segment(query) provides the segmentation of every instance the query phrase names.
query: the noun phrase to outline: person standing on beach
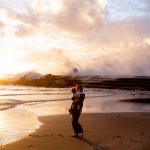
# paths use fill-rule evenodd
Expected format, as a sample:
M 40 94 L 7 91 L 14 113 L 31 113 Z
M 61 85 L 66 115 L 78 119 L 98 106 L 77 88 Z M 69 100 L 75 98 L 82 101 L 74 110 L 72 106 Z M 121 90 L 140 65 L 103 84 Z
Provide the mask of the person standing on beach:
M 79 118 L 81 114 L 83 105 L 84 97 L 85 99 L 85 94 L 83 93 L 83 89 L 82 85 L 77 85 L 75 89 L 74 87 L 72 90 L 73 96 L 72 98 L 73 102 L 70 109 L 69 110 L 69 111 L 72 116 L 72 126 L 75 134 L 74 137 L 78 137 L 79 136 L 83 137 L 84 133 L 83 135 L 83 129 L 80 123 L 79 122 Z
M 74 108 L 76 105 L 76 101 L 78 101 L 78 98 L 76 94 L 77 91 L 76 88 L 72 88 L 72 90 L 71 91 L 73 95 L 72 100 L 73 101 L 71 105 L 71 109 L 70 107 L 69 111 L 71 115 L 73 111 L 74 113 L 75 108 Z

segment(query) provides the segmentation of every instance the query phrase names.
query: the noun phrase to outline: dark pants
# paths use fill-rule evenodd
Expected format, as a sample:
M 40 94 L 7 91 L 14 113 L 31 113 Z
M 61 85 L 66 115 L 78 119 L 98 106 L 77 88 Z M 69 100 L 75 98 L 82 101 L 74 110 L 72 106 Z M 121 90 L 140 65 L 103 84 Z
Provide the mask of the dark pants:
M 72 126 L 74 130 L 74 133 L 83 133 L 83 129 L 79 122 L 77 121 L 79 121 L 80 113 L 72 113 Z

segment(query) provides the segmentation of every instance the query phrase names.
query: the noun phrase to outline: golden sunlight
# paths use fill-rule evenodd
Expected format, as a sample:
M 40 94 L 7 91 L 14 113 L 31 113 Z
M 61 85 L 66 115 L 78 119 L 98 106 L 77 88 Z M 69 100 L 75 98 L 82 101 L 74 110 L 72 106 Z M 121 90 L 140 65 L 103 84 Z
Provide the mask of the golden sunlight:
M 3 53 L 0 56 L 0 77 L 3 77 L 5 73 L 6 74 L 9 74 L 14 73 L 21 72 L 28 69 L 28 68 L 25 67 L 27 66 L 24 66 L 22 61 L 21 60 L 22 52 L 20 51 L 15 50 L 13 51 L 11 53 L 11 51 Z
M 57 13 L 63 6 L 63 5 L 60 0 L 56 0 L 54 1 L 50 1 L 49 4 L 50 7 L 52 12 L 55 14 L 57 14 Z
M 1 130 L 5 127 L 6 127 L 7 122 L 5 118 L 7 117 L 5 115 L 7 114 L 1 113 L 0 114 L 0 130 Z

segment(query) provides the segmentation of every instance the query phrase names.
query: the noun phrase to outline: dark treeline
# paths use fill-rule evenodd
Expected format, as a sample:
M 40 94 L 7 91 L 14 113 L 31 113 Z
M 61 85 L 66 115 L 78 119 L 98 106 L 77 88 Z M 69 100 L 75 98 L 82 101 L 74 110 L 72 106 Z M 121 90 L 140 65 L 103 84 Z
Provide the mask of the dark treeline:
M 27 79 L 25 76 L 20 78 L 21 79 L 12 82 L 13 85 L 20 85 L 31 86 L 46 87 L 68 87 L 73 86 L 78 83 L 80 83 L 80 81 L 76 79 L 74 81 L 74 78 L 73 80 L 71 76 L 67 76 L 53 75 L 50 74 L 46 75 L 39 79 Z
M 83 84 L 84 87 L 91 88 L 106 88 L 119 89 L 138 90 L 150 90 L 150 77 L 135 77 L 129 78 L 131 77 L 125 78 L 106 78 L 99 76 L 65 76 L 48 74 L 38 79 L 29 79 L 25 76 L 24 76 L 17 80 L 0 80 L 0 83 L 10 85 L 8 84 L 15 85 L 36 86 L 39 87 L 69 87 L 73 86 L 77 84 Z
M 93 77 L 86 81 L 84 81 L 84 84 L 85 86 L 91 88 L 89 87 L 104 88 L 120 89 L 135 90 L 148 90 L 149 92 L 150 88 L 150 77 L 135 77 L 129 78 L 131 77 L 125 78 L 107 78 Z

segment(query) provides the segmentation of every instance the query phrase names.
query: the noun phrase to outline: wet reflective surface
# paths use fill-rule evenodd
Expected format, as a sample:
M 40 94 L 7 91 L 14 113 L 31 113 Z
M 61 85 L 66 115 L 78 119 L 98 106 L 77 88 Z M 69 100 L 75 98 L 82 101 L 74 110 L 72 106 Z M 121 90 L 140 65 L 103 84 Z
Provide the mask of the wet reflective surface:
M 58 114 L 67 114 L 69 115 L 68 111 L 70 107 L 72 101 L 70 100 L 72 96 L 71 92 L 71 88 L 44 88 L 36 87 L 14 86 L 0 86 L 0 144 L 5 144 L 25 136 L 37 129 L 41 124 L 38 120 L 37 116 L 49 115 Z M 150 112 L 150 103 L 144 104 L 140 103 L 122 102 L 119 101 L 125 99 L 146 98 L 150 98 L 150 91 L 129 90 L 107 89 L 89 88 L 85 88 L 84 90 L 86 97 L 84 102 L 83 113 L 100 113 L 107 112 L 105 113 L 114 112 Z

